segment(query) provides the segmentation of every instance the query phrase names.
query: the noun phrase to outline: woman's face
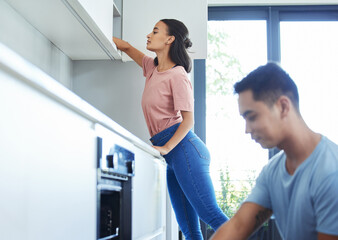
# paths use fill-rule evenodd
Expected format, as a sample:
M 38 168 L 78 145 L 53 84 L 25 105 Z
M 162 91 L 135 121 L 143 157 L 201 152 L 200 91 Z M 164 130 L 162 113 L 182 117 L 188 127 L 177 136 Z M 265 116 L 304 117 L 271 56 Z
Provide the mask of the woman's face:
M 168 35 L 168 30 L 167 25 L 163 22 L 159 21 L 154 27 L 152 32 L 147 35 L 147 49 L 155 52 L 164 49 L 165 47 L 169 46 L 171 36 Z

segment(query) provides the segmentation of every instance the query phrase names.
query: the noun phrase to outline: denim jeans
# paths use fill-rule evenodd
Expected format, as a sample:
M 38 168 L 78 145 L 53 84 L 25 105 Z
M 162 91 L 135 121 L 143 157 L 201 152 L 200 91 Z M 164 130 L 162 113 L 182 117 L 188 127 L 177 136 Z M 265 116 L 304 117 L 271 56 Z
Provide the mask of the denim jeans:
M 205 145 L 195 133 L 190 130 L 183 140 L 173 149 L 166 155 L 163 156 L 167 163 L 167 182 L 170 199 L 180 228 L 186 239 L 203 240 L 199 222 L 199 218 L 216 230 L 229 218 L 221 211 L 217 204 L 214 190 L 210 176 L 209 168 L 210 162 L 210 155 L 208 150 Z M 173 135 L 180 124 L 178 123 L 155 135 L 149 140 L 156 146 L 163 146 Z

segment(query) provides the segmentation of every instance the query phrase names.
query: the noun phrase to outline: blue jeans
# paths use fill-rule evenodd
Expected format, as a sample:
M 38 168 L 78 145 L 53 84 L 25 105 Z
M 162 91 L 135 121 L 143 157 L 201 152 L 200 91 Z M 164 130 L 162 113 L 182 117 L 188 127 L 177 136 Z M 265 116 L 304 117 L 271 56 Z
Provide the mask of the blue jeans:
M 203 240 L 199 222 L 199 218 L 216 230 L 225 222 L 229 219 L 221 210 L 217 204 L 214 190 L 210 176 L 209 168 L 210 162 L 210 155 L 208 150 L 205 145 L 195 133 L 190 130 L 183 140 L 172 150 L 168 154 L 163 156 L 167 163 L 167 181 L 168 189 L 172 205 L 175 212 L 178 223 L 186 239 Z M 155 135 L 149 140 L 156 146 L 162 146 L 173 136 L 179 125 L 178 123 Z

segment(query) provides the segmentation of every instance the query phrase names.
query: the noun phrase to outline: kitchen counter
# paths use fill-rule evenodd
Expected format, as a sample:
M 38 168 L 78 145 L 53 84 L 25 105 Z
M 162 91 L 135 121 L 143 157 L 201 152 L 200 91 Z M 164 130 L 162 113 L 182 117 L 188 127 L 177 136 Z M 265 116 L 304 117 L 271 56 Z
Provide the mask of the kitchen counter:
M 120 184 L 117 180 L 125 179 L 118 174 L 115 182 L 110 181 L 107 189 L 119 191 L 119 187 L 131 187 L 131 193 L 127 199 L 132 206 L 127 208 L 132 220 L 120 232 L 127 234 L 132 233 L 132 239 L 165 239 L 168 228 L 166 222 L 168 201 L 166 195 L 166 165 L 159 152 L 72 92 L 35 66 L 24 59 L 4 45 L 0 44 L 0 107 L 1 111 L 0 126 L 1 137 L 0 142 L 1 149 L 0 154 L 0 188 L 3 203 L 0 207 L 0 239 L 17 239 L 38 240 L 48 238 L 52 240 L 63 239 L 97 239 L 99 218 L 98 209 L 100 199 L 98 192 L 99 163 L 104 163 L 107 155 L 114 156 L 113 165 L 123 159 L 123 155 L 110 155 L 114 144 L 124 148 L 133 153 L 135 175 L 126 183 Z M 104 155 L 100 155 L 98 150 L 101 145 Z M 103 186 L 108 184 L 105 178 Z M 101 143 L 97 137 L 102 137 Z
M 35 66 L 27 61 L 4 45 L 0 43 L 0 69 L 16 76 L 16 79 L 23 81 L 30 86 L 46 95 L 70 109 L 86 118 L 95 124 L 99 124 L 116 133 L 132 143 L 136 146 L 156 157 L 156 158 L 163 159 L 159 152 L 118 124 L 88 103 L 81 98 Z

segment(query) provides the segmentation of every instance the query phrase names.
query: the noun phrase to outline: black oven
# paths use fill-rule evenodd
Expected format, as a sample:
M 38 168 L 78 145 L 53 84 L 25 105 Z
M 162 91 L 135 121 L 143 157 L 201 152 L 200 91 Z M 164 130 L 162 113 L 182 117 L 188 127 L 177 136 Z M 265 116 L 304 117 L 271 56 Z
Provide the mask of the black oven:
M 133 152 L 115 143 L 107 142 L 99 136 L 97 142 L 98 149 L 97 154 L 97 204 L 97 239 L 102 240 L 116 239 L 127 240 L 132 238 L 132 178 L 134 175 L 135 158 Z

